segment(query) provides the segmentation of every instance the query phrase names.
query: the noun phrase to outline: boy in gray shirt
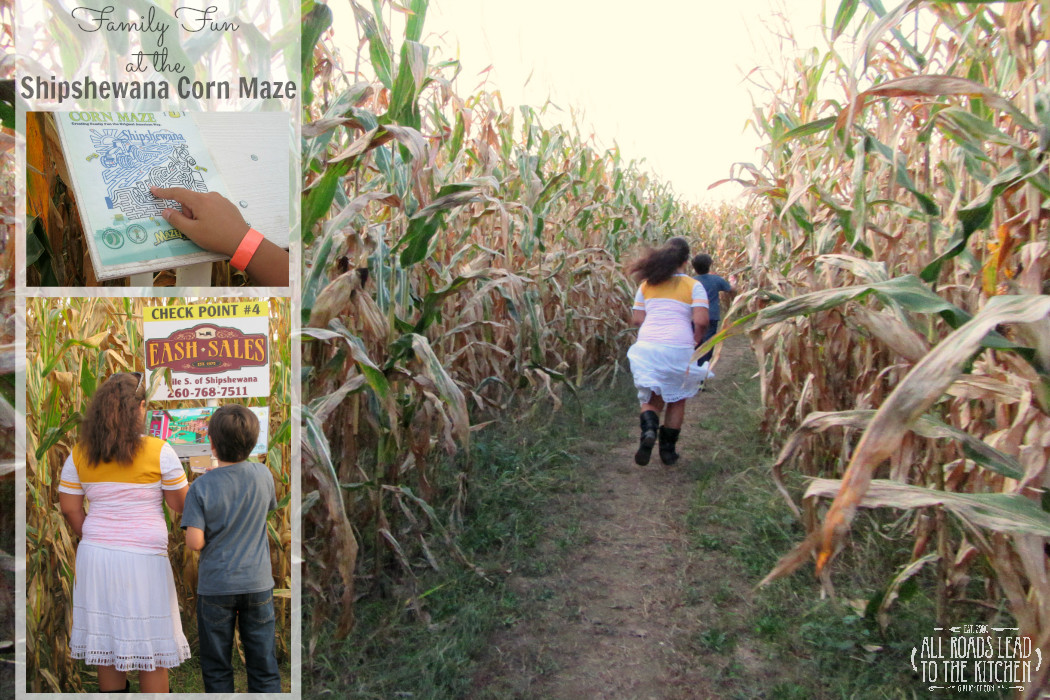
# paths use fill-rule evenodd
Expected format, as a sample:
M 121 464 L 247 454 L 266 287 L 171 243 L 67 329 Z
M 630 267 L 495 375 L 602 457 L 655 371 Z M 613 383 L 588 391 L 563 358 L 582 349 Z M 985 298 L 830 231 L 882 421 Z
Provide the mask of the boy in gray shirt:
M 260 426 L 256 415 L 241 404 L 230 404 L 218 408 L 210 419 L 208 430 L 212 451 L 220 466 L 193 480 L 188 493 L 181 523 L 189 549 L 200 551 L 198 571 L 197 608 L 201 671 L 206 692 L 235 692 L 231 658 L 235 625 L 239 627 L 246 667 L 248 692 L 282 692 L 275 647 L 275 620 L 272 591 L 274 586 L 266 527 L 267 513 L 277 507 L 273 478 L 265 465 L 246 461 L 257 441 Z

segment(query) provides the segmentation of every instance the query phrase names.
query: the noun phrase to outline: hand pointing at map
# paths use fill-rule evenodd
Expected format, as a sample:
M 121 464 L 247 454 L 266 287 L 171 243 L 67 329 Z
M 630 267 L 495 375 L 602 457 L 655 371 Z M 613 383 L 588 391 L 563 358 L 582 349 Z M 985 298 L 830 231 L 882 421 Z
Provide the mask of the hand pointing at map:
M 200 247 L 231 257 L 233 265 L 245 270 L 256 283 L 265 286 L 287 286 L 289 262 L 288 253 L 250 228 L 235 205 L 217 192 L 198 192 L 183 188 L 167 188 L 151 187 L 150 191 L 155 197 L 177 201 L 182 206 L 183 212 L 173 209 L 165 209 L 162 214 L 167 221 Z M 241 265 L 236 264 L 242 256 Z

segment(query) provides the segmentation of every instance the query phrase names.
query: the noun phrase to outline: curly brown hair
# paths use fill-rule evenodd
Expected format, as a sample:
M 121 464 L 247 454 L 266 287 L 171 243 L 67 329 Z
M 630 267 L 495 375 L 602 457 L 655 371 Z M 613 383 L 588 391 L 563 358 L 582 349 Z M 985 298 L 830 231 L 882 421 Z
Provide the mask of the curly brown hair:
M 130 465 L 142 439 L 142 428 L 139 410 L 141 403 L 146 397 L 146 388 L 141 373 L 120 373 L 110 376 L 96 391 L 89 404 L 80 427 L 80 442 L 88 461 L 88 466 L 94 466 L 104 462 L 115 462 L 125 466 Z
M 663 246 L 659 248 L 646 250 L 641 258 L 628 265 L 628 273 L 639 282 L 645 281 L 651 285 L 656 285 L 671 279 L 677 271 L 689 258 L 689 244 L 683 237 L 673 237 Z

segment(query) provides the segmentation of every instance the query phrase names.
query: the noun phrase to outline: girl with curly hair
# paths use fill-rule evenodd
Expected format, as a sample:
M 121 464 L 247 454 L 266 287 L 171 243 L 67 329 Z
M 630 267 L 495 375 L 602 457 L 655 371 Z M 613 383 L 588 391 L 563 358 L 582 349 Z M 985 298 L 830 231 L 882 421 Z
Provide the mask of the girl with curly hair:
M 659 248 L 646 251 L 642 257 L 629 266 L 628 271 L 640 284 L 635 296 L 633 311 L 633 324 L 640 327 L 637 339 L 627 353 L 641 408 L 640 421 L 641 431 L 640 444 L 634 462 L 643 466 L 648 464 L 653 446 L 659 439 L 659 454 L 664 465 L 674 464 L 679 458 L 676 447 L 684 417 L 685 401 L 696 394 L 708 373 L 690 363 L 690 358 L 708 326 L 708 299 L 702 284 L 683 273 L 689 260 L 689 246 L 685 238 L 675 237 Z M 660 413 L 665 416 L 660 426 Z
M 168 692 L 168 670 L 190 657 L 189 645 L 183 633 L 172 570 L 168 557 L 168 532 L 161 502 L 181 514 L 189 484 L 180 460 L 170 445 L 157 438 L 143 435 L 146 406 L 146 388 L 142 372 L 114 374 L 94 393 L 80 427 L 80 440 L 64 463 L 59 490 L 60 509 L 75 534 L 81 538 L 77 549 L 73 601 L 73 623 L 70 642 L 71 656 L 97 667 L 99 692 L 128 692 L 127 671 L 138 670 L 141 692 Z

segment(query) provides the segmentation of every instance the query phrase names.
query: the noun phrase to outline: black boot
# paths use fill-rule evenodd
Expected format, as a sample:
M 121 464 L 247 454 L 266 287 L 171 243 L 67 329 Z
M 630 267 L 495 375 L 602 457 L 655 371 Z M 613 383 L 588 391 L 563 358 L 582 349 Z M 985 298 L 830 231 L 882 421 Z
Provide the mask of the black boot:
M 643 467 L 649 463 L 652 449 L 657 440 L 657 431 L 659 427 L 659 417 L 656 412 L 649 410 L 641 413 L 640 418 L 641 435 L 639 448 L 635 455 L 635 463 Z
M 672 465 L 676 463 L 679 457 L 675 449 L 676 443 L 680 433 L 680 429 L 673 429 L 662 426 L 659 429 L 659 452 L 661 460 L 665 465 Z

